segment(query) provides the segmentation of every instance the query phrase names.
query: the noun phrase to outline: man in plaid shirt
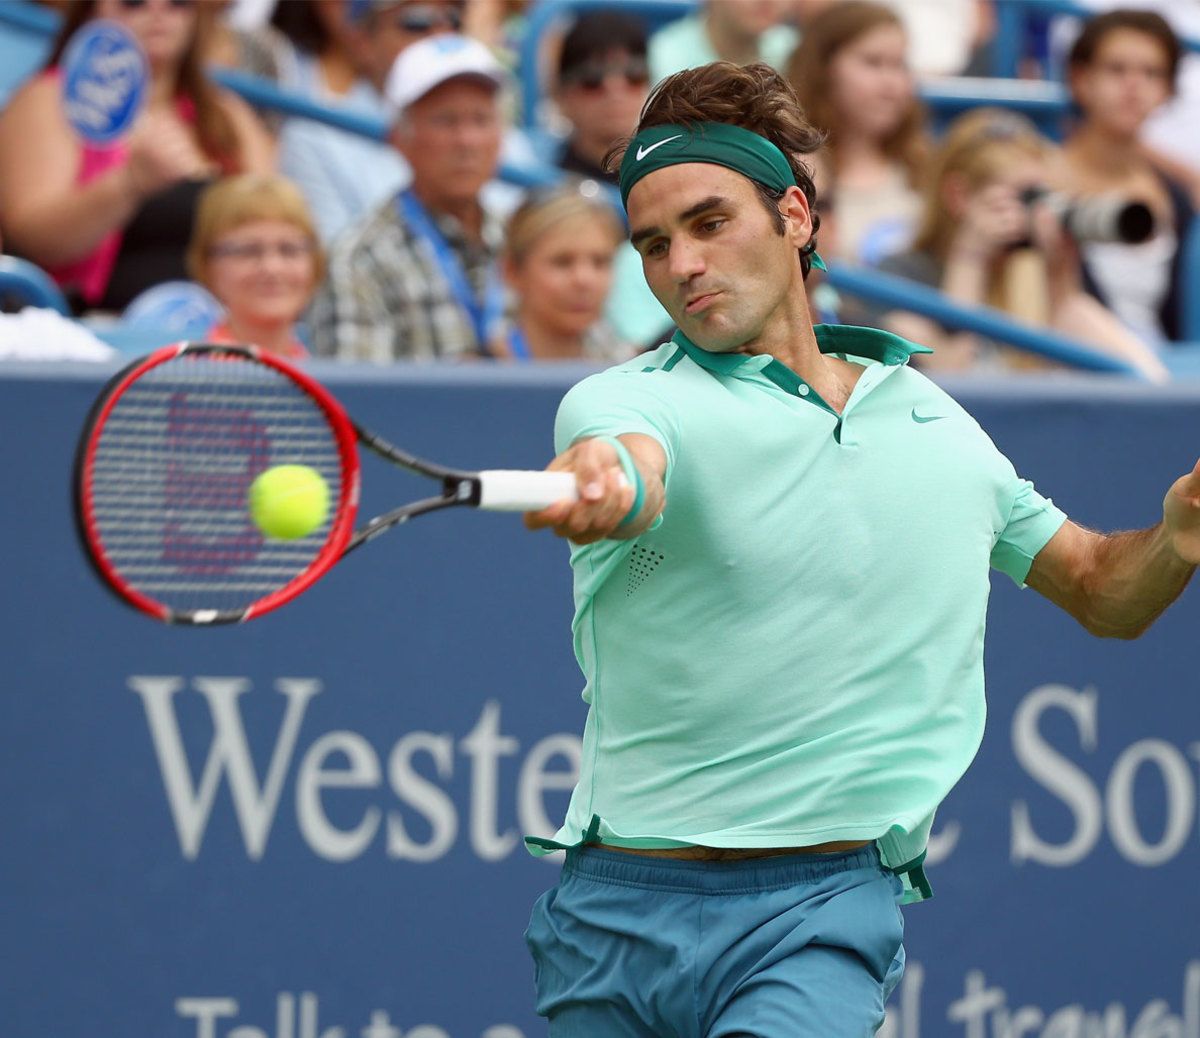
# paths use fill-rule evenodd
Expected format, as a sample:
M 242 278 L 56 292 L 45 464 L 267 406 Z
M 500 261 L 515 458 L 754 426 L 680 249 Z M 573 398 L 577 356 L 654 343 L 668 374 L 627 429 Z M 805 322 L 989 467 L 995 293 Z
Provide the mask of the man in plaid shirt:
M 412 186 L 388 201 L 365 220 L 340 235 L 331 248 L 327 278 L 313 304 L 310 316 L 316 354 L 347 360 L 386 362 L 397 360 L 469 357 L 484 354 L 503 311 L 504 295 L 497 262 L 504 234 L 501 219 L 482 204 L 479 192 L 497 171 L 503 127 L 497 96 L 506 73 L 483 44 L 452 33 L 433 37 L 407 47 L 397 59 L 387 80 L 386 95 L 398 113 L 391 140 L 413 167 Z

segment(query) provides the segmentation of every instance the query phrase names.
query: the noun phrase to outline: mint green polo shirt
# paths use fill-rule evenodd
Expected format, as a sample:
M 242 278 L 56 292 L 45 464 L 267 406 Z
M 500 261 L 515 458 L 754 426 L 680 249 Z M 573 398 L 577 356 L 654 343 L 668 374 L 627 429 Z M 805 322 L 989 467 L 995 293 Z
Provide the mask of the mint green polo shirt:
M 905 879 L 907 901 L 930 896 L 921 866 L 936 808 L 968 766 L 981 742 L 985 716 L 983 654 L 990 565 L 1022 585 L 1034 557 L 1067 518 L 1018 474 L 969 414 L 931 381 L 906 365 L 911 353 L 928 351 L 881 330 L 818 325 L 819 349 L 864 367 L 840 417 L 793 371 L 771 357 L 707 353 L 681 335 L 650 353 L 587 378 L 565 395 L 555 424 L 556 451 L 588 436 L 639 433 L 655 438 L 667 453 L 666 505 L 659 521 L 638 539 L 573 546 L 575 652 L 586 679 L 587 716 L 580 774 L 564 824 L 552 840 L 527 839 L 534 854 L 594 840 L 618 846 L 764 848 L 856 840 L 877 840 L 884 862 Z

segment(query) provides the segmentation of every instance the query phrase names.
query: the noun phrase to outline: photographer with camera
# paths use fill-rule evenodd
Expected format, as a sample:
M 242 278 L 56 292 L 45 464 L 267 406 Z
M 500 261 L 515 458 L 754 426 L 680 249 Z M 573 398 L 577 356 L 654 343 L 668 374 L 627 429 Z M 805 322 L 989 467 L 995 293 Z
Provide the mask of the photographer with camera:
M 1170 25 L 1159 15 L 1150 11 L 1114 10 L 1088 20 L 1069 52 L 1067 63 L 1069 91 L 1081 117 L 1064 144 L 1067 189 L 1076 196 L 1117 195 L 1146 204 L 1154 215 L 1155 231 L 1141 244 L 1094 242 L 1082 245 L 1084 286 L 1142 338 L 1154 343 L 1181 338 L 1180 297 L 1184 289 L 1180 247 L 1193 213 L 1186 187 L 1174 181 L 1139 138 L 1149 116 L 1173 95 L 1182 48 Z
M 1130 363 L 1153 380 L 1166 380 L 1166 371 L 1152 349 L 1127 330 L 1113 314 L 1084 291 L 1077 246 L 1068 229 L 1089 234 L 1146 231 L 1149 214 L 1105 199 L 1083 207 L 1048 189 L 1059 175 L 1056 149 L 1024 117 L 998 109 L 980 108 L 957 118 L 943 136 L 928 168 L 921 218 L 911 249 L 881 261 L 880 270 L 936 287 L 958 303 L 992 306 L 1015 318 L 1059 332 Z M 875 312 L 869 320 L 906 338 L 932 346 L 936 352 L 921 359 L 928 370 L 1044 370 L 1050 364 L 970 333 L 940 327 L 929 319 L 904 311 Z

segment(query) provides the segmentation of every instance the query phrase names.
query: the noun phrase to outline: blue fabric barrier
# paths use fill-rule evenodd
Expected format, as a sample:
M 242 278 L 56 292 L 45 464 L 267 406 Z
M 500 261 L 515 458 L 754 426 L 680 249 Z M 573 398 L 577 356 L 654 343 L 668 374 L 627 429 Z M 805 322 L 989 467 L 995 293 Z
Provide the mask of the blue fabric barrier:
M 71 312 L 60 288 L 44 270 L 21 258 L 4 255 L 0 257 L 0 293 L 13 295 L 26 305 L 52 309 L 65 315 Z
M 546 1032 L 532 1012 L 532 978 L 521 936 L 533 898 L 554 880 L 555 866 L 526 857 L 517 835 L 554 826 L 564 810 L 584 714 L 570 640 L 571 595 L 565 544 L 524 531 L 516 517 L 463 513 L 426 517 L 355 554 L 296 602 L 248 626 L 208 630 L 163 628 L 120 605 L 90 575 L 74 542 L 67 490 L 76 433 L 105 373 L 97 367 L 11 365 L 0 371 L 0 464 L 10 505 L 0 513 L 0 543 L 5 544 L 5 683 L 0 701 L 1 955 L 0 998 L 6 1035 L 113 1034 L 189 1038 L 529 1038 Z M 1193 587 L 1140 642 L 1098 642 L 1038 596 L 996 579 L 988 634 L 989 730 L 975 765 L 942 808 L 929 860 L 935 900 L 906 910 L 909 972 L 894 998 L 883 1038 L 996 1038 L 1001 1035 L 1200 1038 L 1199 725 L 1194 647 L 1200 596 Z M 945 381 L 1022 470 L 1079 521 L 1103 529 L 1154 523 L 1165 488 L 1196 461 L 1200 382 L 1163 389 L 1086 375 L 990 382 Z M 419 453 L 459 466 L 541 466 L 549 456 L 555 403 L 585 368 L 355 368 L 311 365 L 359 421 Z M 369 460 L 364 475 L 364 512 L 374 514 L 414 493 L 416 481 Z
M 1130 365 L 1052 331 L 1033 327 L 1014 320 L 993 308 L 961 305 L 935 289 L 917 282 L 879 271 L 847 264 L 837 264 L 830 267 L 826 276 L 835 289 L 890 308 L 918 313 L 942 324 L 992 338 L 1047 358 L 1087 370 L 1128 374 L 1137 374 Z

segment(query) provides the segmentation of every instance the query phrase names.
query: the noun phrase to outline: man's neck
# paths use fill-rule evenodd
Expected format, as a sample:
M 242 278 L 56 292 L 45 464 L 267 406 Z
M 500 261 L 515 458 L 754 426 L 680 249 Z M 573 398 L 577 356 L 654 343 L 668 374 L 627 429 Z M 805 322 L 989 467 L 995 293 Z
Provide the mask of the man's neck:
M 714 51 L 719 59 L 744 64 L 759 60 L 758 37 L 754 34 L 747 34 L 738 30 L 735 25 L 723 21 L 710 12 L 705 21 L 705 30 Z
M 735 351 L 752 355 L 768 354 L 785 365 L 816 390 L 825 401 L 838 412 L 842 411 L 862 370 L 860 366 L 848 363 L 822 353 L 819 347 L 805 293 L 787 309 L 776 315 L 764 328 L 762 333 Z
M 464 199 L 458 198 L 446 198 L 418 184 L 413 184 L 413 192 L 426 210 L 433 214 L 441 214 L 448 215 L 456 219 L 462 227 L 468 239 L 478 242 L 482 240 L 483 210 L 477 198 Z

